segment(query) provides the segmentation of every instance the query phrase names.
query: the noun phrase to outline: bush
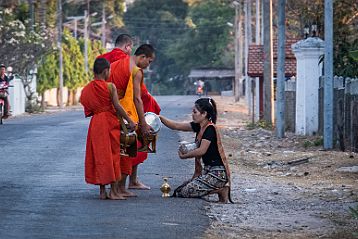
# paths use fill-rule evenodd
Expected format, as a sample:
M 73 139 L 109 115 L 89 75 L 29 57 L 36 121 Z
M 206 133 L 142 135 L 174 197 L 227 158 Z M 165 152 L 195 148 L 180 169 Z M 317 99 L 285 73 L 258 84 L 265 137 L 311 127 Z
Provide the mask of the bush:
M 353 217 L 353 218 L 358 220 L 358 206 L 357 204 L 356 208 L 349 207 L 350 210 Z M 354 232 L 353 235 L 355 238 L 358 238 L 358 232 Z
M 257 128 L 261 128 L 269 130 L 272 130 L 273 128 L 272 124 L 267 122 L 268 121 L 262 120 L 260 120 L 254 123 L 251 122 L 246 124 L 246 128 L 250 130 Z

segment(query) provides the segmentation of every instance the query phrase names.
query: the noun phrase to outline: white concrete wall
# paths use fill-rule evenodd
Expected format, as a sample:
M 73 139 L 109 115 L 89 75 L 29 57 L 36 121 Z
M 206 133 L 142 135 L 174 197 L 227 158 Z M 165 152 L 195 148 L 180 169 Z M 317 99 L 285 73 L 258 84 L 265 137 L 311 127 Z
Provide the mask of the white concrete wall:
M 58 106 L 57 103 L 57 88 L 53 88 L 49 90 L 46 90 L 44 96 L 47 106 Z M 69 88 L 65 87 L 63 89 L 63 101 L 65 104 L 68 100 L 68 89 Z M 76 97 L 78 103 L 83 87 L 77 88 Z
M 13 87 L 10 87 L 9 90 L 9 95 L 10 109 L 13 116 L 23 114 L 25 111 L 25 107 L 26 97 L 22 81 L 21 80 L 21 79 L 15 77 L 10 83 L 10 85 L 13 85 Z
M 314 135 L 318 130 L 318 122 L 319 102 L 318 98 L 319 80 L 322 70 L 322 66 L 318 64 L 319 58 L 324 52 L 324 42 L 318 38 L 308 38 L 292 45 L 293 51 L 297 59 L 297 68 L 296 91 L 296 126 L 295 133 L 301 135 Z

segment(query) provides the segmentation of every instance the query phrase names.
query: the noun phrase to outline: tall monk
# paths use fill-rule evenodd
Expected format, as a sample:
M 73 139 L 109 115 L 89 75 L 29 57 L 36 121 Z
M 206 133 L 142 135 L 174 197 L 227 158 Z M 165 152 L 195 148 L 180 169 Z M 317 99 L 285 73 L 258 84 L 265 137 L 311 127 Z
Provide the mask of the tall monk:
M 123 58 L 111 64 L 112 71 L 109 80 L 116 85 L 119 99 L 128 114 L 135 122 L 139 122 L 140 131 L 143 136 L 146 136 L 151 133 L 152 128 L 147 124 L 144 118 L 144 110 L 142 98 L 142 90 L 146 90 L 143 80 L 143 69 L 147 68 L 154 59 L 155 58 L 154 49 L 150 44 L 142 44 L 135 52 L 133 56 Z M 149 189 L 149 188 L 137 180 L 137 170 L 138 164 L 142 162 L 147 158 L 147 154 L 138 153 L 137 158 L 126 158 L 127 160 L 121 160 L 122 171 L 122 178 L 119 184 L 119 191 L 122 196 L 136 196 L 132 193 L 125 190 L 126 179 L 128 175 L 133 175 L 129 184 L 129 188 L 144 189 Z M 160 109 L 154 99 L 153 100 L 157 107 L 155 107 Z M 148 100 L 148 94 L 144 95 Z M 149 105 L 155 105 L 153 103 Z
M 98 58 L 104 58 L 108 60 L 111 64 L 116 61 L 125 58 L 129 58 L 129 57 L 132 52 L 133 45 L 133 41 L 131 36 L 127 34 L 120 34 L 116 39 L 114 47 L 112 51 L 103 54 L 97 57 Z
M 121 59 L 128 58 L 131 53 L 133 45 L 133 41 L 131 36 L 127 34 L 120 34 L 116 39 L 115 44 L 115 48 L 111 51 L 101 55 L 97 57 L 101 57 L 105 58 L 111 63 Z M 138 166 L 146 160 L 148 156 L 148 152 L 138 152 L 136 157 L 131 157 L 132 167 L 131 173 L 129 179 L 129 184 L 128 188 L 133 189 L 150 189 L 150 187 L 140 182 L 137 176 L 138 172 Z M 148 91 L 146 87 L 144 81 L 141 87 L 141 97 L 143 104 L 144 112 L 153 112 L 159 115 L 160 111 L 160 107 L 154 98 Z M 138 142 L 138 149 L 142 145 Z
M 117 117 L 123 117 L 128 121 L 132 130 L 137 126 L 121 106 L 118 101 L 117 90 L 114 84 L 105 81 L 109 78 L 110 70 L 110 64 L 105 58 L 99 58 L 95 60 L 93 69 L 94 73 L 94 80 L 85 86 L 81 94 L 80 101 L 83 106 L 86 117 L 92 117 L 90 123 L 87 137 L 85 163 L 85 178 L 86 182 L 91 184 L 100 185 L 100 199 L 126 199 L 117 192 L 116 182 L 121 179 L 120 168 L 120 124 Z M 111 184 L 111 188 L 108 197 L 107 196 L 105 185 Z

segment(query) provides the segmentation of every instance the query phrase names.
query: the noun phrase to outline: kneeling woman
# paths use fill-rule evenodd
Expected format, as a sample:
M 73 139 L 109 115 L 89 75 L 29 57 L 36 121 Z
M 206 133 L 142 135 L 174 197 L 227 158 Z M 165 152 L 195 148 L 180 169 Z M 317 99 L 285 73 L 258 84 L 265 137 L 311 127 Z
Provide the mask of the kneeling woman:
M 217 127 L 215 125 L 217 118 L 217 113 L 216 104 L 214 100 L 210 98 L 201 98 L 196 101 L 192 111 L 192 117 L 193 121 L 189 123 L 184 123 L 173 121 L 162 116 L 160 116 L 162 123 L 170 129 L 184 131 L 192 131 L 196 133 L 196 143 L 198 147 L 195 149 L 186 153 L 179 152 L 180 159 L 195 158 L 195 171 L 192 179 L 179 186 L 174 192 L 174 196 L 190 198 L 188 197 L 202 197 L 209 194 L 218 194 L 219 198 L 219 202 L 227 203 L 229 199 L 231 203 L 232 201 L 230 197 L 230 172 L 228 163 L 226 159 Z M 202 163 L 204 164 L 204 168 L 202 167 Z

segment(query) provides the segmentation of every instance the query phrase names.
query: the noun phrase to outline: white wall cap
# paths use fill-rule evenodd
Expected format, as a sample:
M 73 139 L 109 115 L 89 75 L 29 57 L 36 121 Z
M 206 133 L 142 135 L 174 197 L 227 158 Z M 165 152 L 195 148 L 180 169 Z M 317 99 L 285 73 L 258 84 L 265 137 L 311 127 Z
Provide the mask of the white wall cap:
M 302 40 L 301 40 L 296 43 L 292 44 L 291 49 L 292 47 L 293 52 L 297 52 L 306 49 L 321 49 L 323 50 L 325 46 L 325 44 L 323 40 L 317 37 L 309 37 L 309 38 Z

